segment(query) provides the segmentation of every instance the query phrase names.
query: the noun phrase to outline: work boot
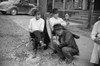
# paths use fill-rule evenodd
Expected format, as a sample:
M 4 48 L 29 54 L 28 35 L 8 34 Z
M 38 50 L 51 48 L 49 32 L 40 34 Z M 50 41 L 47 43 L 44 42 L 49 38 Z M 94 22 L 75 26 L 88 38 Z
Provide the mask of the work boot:
M 67 58 L 66 57 L 65 62 L 68 64 L 72 63 L 72 59 Z
M 99 64 L 94 64 L 94 66 L 99 66 Z
M 40 41 L 41 47 L 45 47 L 47 45 L 42 41 Z

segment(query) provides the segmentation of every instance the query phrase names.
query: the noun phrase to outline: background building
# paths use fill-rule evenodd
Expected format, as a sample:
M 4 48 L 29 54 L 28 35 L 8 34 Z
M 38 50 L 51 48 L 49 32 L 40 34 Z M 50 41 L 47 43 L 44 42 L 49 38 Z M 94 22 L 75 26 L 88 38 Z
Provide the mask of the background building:
M 58 8 L 60 10 L 89 10 L 90 6 L 90 1 L 92 0 L 28 0 L 29 2 L 36 5 L 41 5 L 39 6 L 44 5 L 48 6 L 46 7 L 41 7 L 47 9 L 47 11 L 48 11 L 54 8 Z M 99 8 L 100 4 L 99 5 L 100 1 L 100 0 L 95 0 L 94 6 L 95 4 L 94 9 L 96 10 L 100 10 L 100 6 Z M 5 1 L 9 1 L 7 0 L 0 0 L 0 2 Z M 21 0 L 11 0 L 13 1 L 19 1 Z M 10 1 L 12 1 L 10 0 L 8 0 Z
M 89 0 L 53 0 L 53 8 L 58 8 L 59 10 L 63 10 L 61 9 L 66 10 L 86 10 L 87 9 L 88 1 L 91 1 Z
M 100 4 L 100 0 L 27 0 L 28 2 L 32 4 L 34 4 L 38 6 L 40 11 L 42 12 L 42 16 L 43 15 L 48 11 L 48 12 L 52 12 L 50 11 L 54 8 L 58 8 L 60 13 L 60 16 L 63 17 L 64 17 L 65 12 L 66 13 L 70 13 L 68 14 L 72 16 L 77 14 L 75 13 L 78 13 L 79 17 L 82 17 L 82 19 L 85 15 L 85 18 L 89 18 L 86 16 L 88 16 L 90 9 L 91 11 L 91 7 L 92 5 L 92 9 L 94 14 L 93 13 L 93 18 L 98 18 L 96 17 L 100 16 L 100 6 L 99 8 Z M 11 0 L 16 2 L 17 1 L 21 1 L 19 0 Z M 0 0 L 0 2 L 4 1 L 8 1 L 6 0 Z M 91 1 L 95 1 L 93 2 L 91 4 Z M 26 0 L 22 0 L 25 1 L 26 1 Z

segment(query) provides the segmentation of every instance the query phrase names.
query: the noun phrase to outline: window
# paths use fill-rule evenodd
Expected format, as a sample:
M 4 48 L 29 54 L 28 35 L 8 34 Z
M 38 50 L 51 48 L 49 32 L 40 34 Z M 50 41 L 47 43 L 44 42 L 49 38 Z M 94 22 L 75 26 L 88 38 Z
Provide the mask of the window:
M 54 8 L 63 9 L 63 0 L 55 0 L 54 4 Z
M 68 10 L 72 10 L 73 8 L 73 0 L 65 0 L 65 9 Z
M 68 10 L 81 9 L 82 9 L 83 0 L 64 0 L 66 1 L 65 4 L 65 9 Z
M 19 4 L 25 5 L 29 5 L 29 0 L 20 0 Z

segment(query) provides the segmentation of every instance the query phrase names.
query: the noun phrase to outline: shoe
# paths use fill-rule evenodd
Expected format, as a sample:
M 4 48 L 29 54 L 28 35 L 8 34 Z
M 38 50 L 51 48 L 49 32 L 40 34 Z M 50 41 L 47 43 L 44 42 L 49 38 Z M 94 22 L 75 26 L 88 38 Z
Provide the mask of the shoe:
M 58 52 L 56 50 L 52 50 L 54 51 L 52 52 L 56 54 Z
M 68 65 L 69 64 L 72 63 L 72 59 L 70 59 L 66 58 L 65 61 Z
M 47 45 L 42 41 L 40 41 L 41 47 L 45 47 Z
M 36 58 L 36 55 L 32 57 L 32 58 Z
M 48 46 L 46 46 L 45 45 L 44 50 L 47 50 L 48 48 Z
M 94 64 L 94 66 L 99 66 L 99 64 Z
M 63 56 L 59 58 L 63 61 L 65 61 L 66 58 Z

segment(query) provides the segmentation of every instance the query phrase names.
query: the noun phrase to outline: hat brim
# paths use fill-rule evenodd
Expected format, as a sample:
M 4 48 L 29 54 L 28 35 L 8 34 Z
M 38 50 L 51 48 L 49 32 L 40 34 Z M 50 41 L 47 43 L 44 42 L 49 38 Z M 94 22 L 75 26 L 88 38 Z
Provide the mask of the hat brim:
M 60 28 L 56 28 L 53 30 L 60 30 L 64 28 L 62 27 L 58 27 Z
M 52 32 L 53 35 L 57 34 L 56 33 L 56 31 L 58 31 L 64 28 L 56 28 L 58 29 L 54 29 Z
M 55 32 L 65 28 L 62 27 L 60 27 L 55 29 L 51 32 L 54 33 L 55 33 Z

